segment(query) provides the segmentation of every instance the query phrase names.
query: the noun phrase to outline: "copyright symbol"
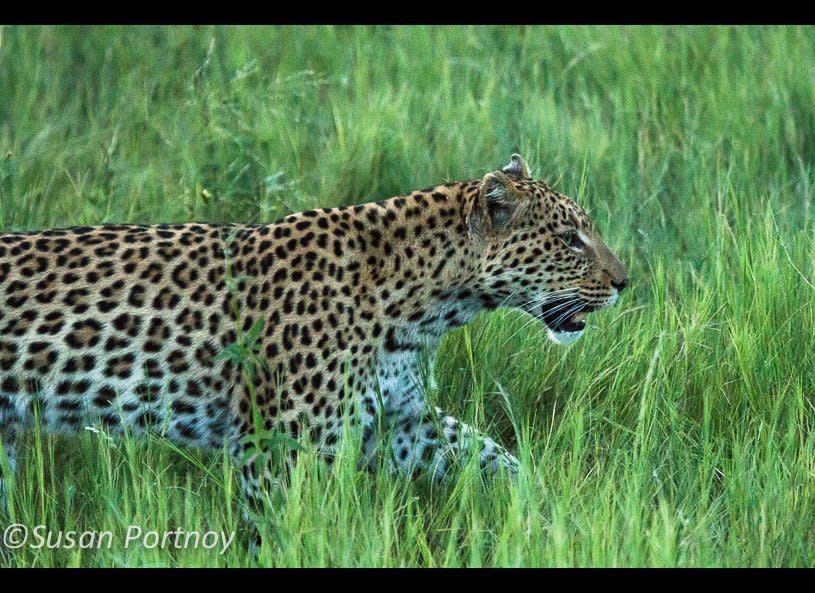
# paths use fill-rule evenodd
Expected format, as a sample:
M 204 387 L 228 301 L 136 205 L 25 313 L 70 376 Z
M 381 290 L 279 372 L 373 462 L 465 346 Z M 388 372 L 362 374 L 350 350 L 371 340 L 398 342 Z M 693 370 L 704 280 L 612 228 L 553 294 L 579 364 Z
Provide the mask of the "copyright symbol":
M 28 538 L 28 528 L 22 524 L 13 524 L 7 527 L 3 533 L 3 544 L 10 549 L 18 549 L 24 546 Z

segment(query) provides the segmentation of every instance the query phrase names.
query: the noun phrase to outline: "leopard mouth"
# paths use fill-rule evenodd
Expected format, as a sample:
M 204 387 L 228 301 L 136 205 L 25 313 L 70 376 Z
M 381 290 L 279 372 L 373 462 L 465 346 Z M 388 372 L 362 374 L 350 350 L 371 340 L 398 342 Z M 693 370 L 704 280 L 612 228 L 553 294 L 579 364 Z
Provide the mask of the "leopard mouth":
M 571 333 L 582 332 L 586 326 L 586 320 L 588 313 L 596 308 L 585 303 L 577 302 L 572 298 L 566 298 L 564 299 L 559 299 L 548 302 L 541 307 L 541 312 L 540 317 L 548 328 L 555 333 Z

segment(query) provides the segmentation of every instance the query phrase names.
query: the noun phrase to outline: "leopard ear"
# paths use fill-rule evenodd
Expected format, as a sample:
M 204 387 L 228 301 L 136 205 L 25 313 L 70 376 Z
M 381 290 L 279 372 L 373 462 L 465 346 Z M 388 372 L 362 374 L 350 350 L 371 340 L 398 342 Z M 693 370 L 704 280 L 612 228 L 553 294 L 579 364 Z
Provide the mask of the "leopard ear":
M 505 174 L 514 176 L 520 179 L 529 179 L 530 175 L 528 167 L 521 155 L 515 153 L 511 155 L 510 163 L 502 168 L 502 170 Z
M 482 235 L 499 232 L 506 228 L 516 208 L 515 198 L 515 190 L 511 180 L 503 173 L 499 171 L 487 173 L 479 185 L 475 206 L 470 223 L 471 229 Z

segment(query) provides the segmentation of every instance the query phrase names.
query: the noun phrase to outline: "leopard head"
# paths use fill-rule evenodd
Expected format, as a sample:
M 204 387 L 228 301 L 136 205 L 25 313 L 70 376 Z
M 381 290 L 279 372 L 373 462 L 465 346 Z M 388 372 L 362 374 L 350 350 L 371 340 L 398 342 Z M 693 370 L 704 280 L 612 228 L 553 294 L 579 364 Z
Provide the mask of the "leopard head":
M 468 220 L 469 235 L 480 258 L 475 288 L 488 307 L 508 306 L 520 309 L 543 321 L 552 340 L 563 345 L 573 342 L 583 334 L 588 313 L 612 306 L 629 282 L 626 268 L 607 246 L 586 212 L 571 199 L 557 192 L 541 181 L 532 179 L 521 155 L 513 154 L 509 165 L 485 175 L 478 185 Z

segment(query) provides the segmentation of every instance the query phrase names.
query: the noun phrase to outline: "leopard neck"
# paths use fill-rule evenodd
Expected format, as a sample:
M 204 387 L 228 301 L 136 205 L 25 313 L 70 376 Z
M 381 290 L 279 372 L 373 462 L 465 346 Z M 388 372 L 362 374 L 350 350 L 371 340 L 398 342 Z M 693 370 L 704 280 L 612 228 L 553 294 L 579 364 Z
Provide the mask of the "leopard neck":
M 360 285 L 369 290 L 380 305 L 385 318 L 419 333 L 437 337 L 449 329 L 468 322 L 484 305 L 469 287 L 478 274 L 478 256 L 468 231 L 467 216 L 475 199 L 478 181 L 440 185 L 378 202 L 349 207 L 350 223 L 357 241 L 352 258 L 359 265 Z

